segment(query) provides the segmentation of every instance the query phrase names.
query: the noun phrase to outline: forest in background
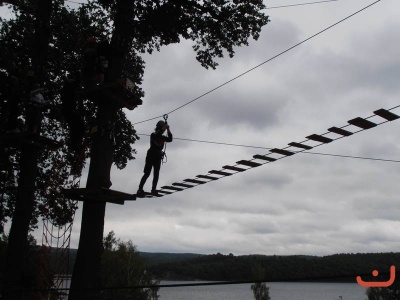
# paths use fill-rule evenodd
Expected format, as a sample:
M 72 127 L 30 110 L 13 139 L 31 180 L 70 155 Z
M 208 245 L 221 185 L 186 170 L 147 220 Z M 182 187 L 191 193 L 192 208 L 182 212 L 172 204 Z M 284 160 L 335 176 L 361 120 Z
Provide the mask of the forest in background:
M 280 281 L 302 280 L 311 281 L 356 282 L 355 278 L 358 274 L 366 280 L 372 279 L 371 272 L 378 269 L 381 277 L 372 280 L 388 280 L 390 266 L 394 265 L 400 270 L 400 253 L 350 253 L 325 256 L 293 255 L 286 256 L 272 255 L 246 255 L 236 256 L 232 254 L 224 255 L 220 253 L 208 255 L 191 253 L 160 253 L 138 252 L 145 268 L 155 277 L 161 280 L 196 280 L 219 281 L 249 281 L 253 280 Z M 76 255 L 76 250 L 71 248 L 69 264 L 71 272 Z
M 379 278 L 383 281 L 389 277 L 389 269 L 391 265 L 397 266 L 400 261 L 400 253 L 377 253 L 337 254 L 326 256 L 313 256 L 301 255 L 283 256 L 273 255 L 269 256 L 263 255 L 250 255 L 234 256 L 233 254 L 225 255 L 218 253 L 211 255 L 201 255 L 181 261 L 175 260 L 168 262 L 152 265 L 147 263 L 149 270 L 155 276 L 161 279 L 176 280 L 249 281 L 253 280 L 280 281 L 300 280 L 321 281 L 350 282 L 355 282 L 355 277 L 359 275 L 366 279 L 371 278 L 371 272 L 378 269 L 381 276 L 373 279 L 376 280 Z M 156 258 L 158 254 L 154 254 Z M 175 257 L 179 257 L 178 253 Z M 181 254 L 184 256 L 188 254 Z

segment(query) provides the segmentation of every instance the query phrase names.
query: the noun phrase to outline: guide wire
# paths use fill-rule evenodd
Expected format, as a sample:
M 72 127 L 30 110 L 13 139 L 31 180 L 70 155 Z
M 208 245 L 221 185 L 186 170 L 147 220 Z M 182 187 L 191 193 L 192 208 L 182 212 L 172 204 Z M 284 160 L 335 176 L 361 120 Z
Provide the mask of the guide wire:
M 377 158 L 360 156 L 356 156 L 337 154 L 325 153 L 309 151 L 300 151 L 294 153 L 300 153 L 327 156 L 357 159 L 369 160 L 378 161 L 389 162 L 400 163 L 400 160 L 390 159 Z M 262 149 L 269 150 L 274 149 L 269 147 L 255 146 L 239 144 L 226 143 L 210 141 L 181 138 L 174 137 L 174 140 L 179 140 L 193 142 L 205 143 L 212 144 L 227 146 L 241 147 L 245 148 L 249 148 Z M 139 134 L 137 135 L 146 136 L 151 136 L 148 134 Z
M 299 6 L 309 5 L 316 4 L 324 3 L 329 2 L 335 2 L 340 0 L 326 0 L 324 1 L 310 2 L 306 3 L 302 3 L 289 5 L 278 6 L 272 7 L 268 7 L 264 9 L 272 9 L 283 8 Z

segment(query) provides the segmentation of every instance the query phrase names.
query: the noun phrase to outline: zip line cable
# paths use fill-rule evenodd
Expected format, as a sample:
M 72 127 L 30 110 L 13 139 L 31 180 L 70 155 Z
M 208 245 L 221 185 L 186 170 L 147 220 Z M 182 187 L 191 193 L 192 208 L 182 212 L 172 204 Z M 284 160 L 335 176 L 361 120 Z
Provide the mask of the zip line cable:
M 309 154 L 325 156 L 337 157 L 346 158 L 358 159 L 369 160 L 378 161 L 389 162 L 400 163 L 400 160 L 388 159 L 378 158 L 359 156 L 355 156 L 338 154 L 324 153 L 308 151 L 302 151 L 297 153 Z M 230 146 L 248 148 L 261 149 L 270 150 L 274 148 L 268 147 L 257 146 L 229 143 L 219 142 L 200 140 L 192 139 L 180 138 L 174 137 L 174 140 L 179 140 L 193 142 L 212 144 L 227 146 Z M 148 134 L 139 134 L 137 135 L 147 136 L 151 136 Z
M 318 32 L 296 44 L 263 62 L 248 70 L 242 73 L 220 85 L 197 97 L 174 109 L 166 114 L 170 114 L 194 102 L 215 91 L 221 88 L 239 78 L 245 75 L 267 63 L 282 55 L 299 46 L 306 42 L 330 29 L 354 16 L 381 1 L 382 0 L 378 0 L 370 4 L 357 11 L 335 23 Z M 163 117 L 161 115 L 134 123 L 133 125 L 139 124 Z
M 228 143 L 220 142 L 209 141 L 192 139 L 174 137 L 174 140 L 178 140 L 194 142 L 205 143 L 213 144 L 230 146 L 241 147 L 253 148 L 269 150 L 273 148 L 270 148 L 259 146 L 255 146 L 239 144 Z M 147 136 L 151 136 L 148 134 L 136 134 L 138 135 Z
M 88 3 L 86 3 L 73 1 L 71 0 L 63 0 L 66 2 L 70 2 L 76 4 L 84 5 Z
M 361 159 L 366 160 L 381 161 L 385 162 L 389 162 L 400 163 L 400 160 L 385 159 L 379 158 L 375 158 L 358 156 L 354 156 L 344 155 L 335 154 L 323 153 L 315 152 L 303 151 L 305 152 L 300 152 L 300 153 L 317 155 L 328 156 L 346 158 Z
M 278 6 L 272 7 L 268 7 L 264 9 L 266 10 L 271 9 L 282 8 L 298 6 L 311 5 L 315 4 L 319 4 L 329 2 L 335 2 L 340 0 L 324 0 L 326 1 L 321 1 L 311 2 L 288 5 Z M 87 4 L 87 3 L 82 2 L 78 2 L 70 0 L 64 0 L 65 2 L 69 2 L 77 4 L 82 4 L 80 5 Z
M 268 10 L 269 9 L 284 8 L 289 7 L 300 6 L 316 4 L 324 3 L 329 2 L 335 2 L 340 0 L 326 0 L 324 1 L 311 2 L 305 3 L 303 3 L 288 5 L 279 6 L 271 7 L 264 8 Z

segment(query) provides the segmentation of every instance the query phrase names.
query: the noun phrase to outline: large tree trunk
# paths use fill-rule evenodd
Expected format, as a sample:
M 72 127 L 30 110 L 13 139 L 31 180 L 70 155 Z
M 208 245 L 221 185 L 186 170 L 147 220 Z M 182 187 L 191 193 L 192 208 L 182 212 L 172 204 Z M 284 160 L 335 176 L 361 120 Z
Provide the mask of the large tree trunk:
M 3 299 L 11 299 L 13 300 L 25 298 L 29 300 L 30 296 L 24 297 L 23 289 L 24 283 L 24 274 L 25 260 L 28 249 L 27 244 L 29 229 L 29 225 L 32 218 L 35 205 L 35 185 L 38 169 L 37 165 L 40 149 L 34 145 L 29 144 L 22 146 L 20 161 L 20 170 L 16 200 L 9 237 L 9 241 L 6 254 L 6 262 L 4 271 L 3 292 Z M 45 67 L 47 59 L 47 55 L 48 43 L 50 35 L 49 26 L 52 7 L 52 0 L 39 0 L 36 8 L 35 35 L 36 46 L 33 50 L 33 65 L 35 72 L 36 82 L 40 84 L 43 83 L 45 76 Z M 40 124 L 38 123 L 37 132 L 38 136 L 40 132 Z M 25 91 L 27 95 L 29 91 Z
M 27 239 L 29 230 L 29 226 L 33 213 L 35 197 L 35 183 L 37 172 L 37 162 L 39 154 L 39 149 L 34 146 L 27 145 L 22 148 L 20 163 L 20 175 L 18 183 L 18 188 L 15 209 L 13 215 L 12 223 L 9 235 L 9 241 L 6 256 L 6 263 L 4 273 L 4 299 L 23 299 L 24 275 L 25 260 L 28 248 L 27 245 Z
M 98 272 L 101 260 L 106 202 L 91 202 L 85 201 L 83 207 L 80 240 L 70 289 L 69 300 L 78 300 L 95 297 L 96 293 L 95 289 L 98 283 Z M 97 132 L 95 133 L 93 145 L 91 151 L 91 157 L 87 184 L 87 188 L 109 188 L 111 184 L 110 177 L 110 171 L 113 161 L 113 146 L 114 141 L 113 136 L 113 125 L 118 111 L 117 103 L 112 103 L 111 99 L 99 99 L 99 106 L 97 118 Z M 117 12 L 115 20 L 115 26 L 112 41 L 113 46 L 117 47 L 125 54 L 121 57 L 114 57 L 109 63 L 109 67 L 106 77 L 106 82 L 115 82 L 121 75 L 125 57 L 130 48 L 131 34 L 132 28 L 130 22 L 133 17 L 133 0 L 119 0 L 117 3 Z
M 69 299 L 85 299 L 90 293 L 86 289 L 95 288 L 97 283 L 97 277 L 102 251 L 102 245 L 106 202 L 94 202 L 84 201 L 82 215 L 81 231 L 77 256 L 73 273 L 70 292 Z M 91 159 L 87 184 L 87 188 L 99 188 L 103 187 L 108 188 L 110 185 L 110 170 L 113 159 L 113 143 L 112 134 L 113 121 L 116 115 L 116 110 L 114 106 L 107 105 L 104 103 L 99 108 L 97 119 L 98 121 L 98 130 L 94 139 L 93 147 L 91 153 Z

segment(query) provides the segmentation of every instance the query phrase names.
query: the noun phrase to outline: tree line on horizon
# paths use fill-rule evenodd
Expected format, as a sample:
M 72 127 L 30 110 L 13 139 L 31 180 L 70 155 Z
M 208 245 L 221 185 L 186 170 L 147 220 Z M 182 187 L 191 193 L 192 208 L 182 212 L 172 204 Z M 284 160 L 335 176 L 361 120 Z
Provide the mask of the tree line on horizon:
M 396 265 L 400 260 L 400 253 L 359 253 L 337 254 L 326 256 L 291 255 L 287 256 L 271 255 L 250 255 L 234 256 L 233 254 L 225 255 L 219 253 L 210 255 L 202 255 L 183 261 L 173 261 L 156 265 L 150 266 L 149 269 L 155 276 L 165 280 L 199 280 L 222 281 L 250 281 L 254 279 L 255 269 L 257 272 L 257 278 L 268 281 L 285 281 L 290 280 L 348 282 L 354 282 L 357 275 L 363 276 L 367 279 L 372 277 L 371 272 L 376 269 L 384 276 L 389 273 L 389 269 L 391 265 Z

